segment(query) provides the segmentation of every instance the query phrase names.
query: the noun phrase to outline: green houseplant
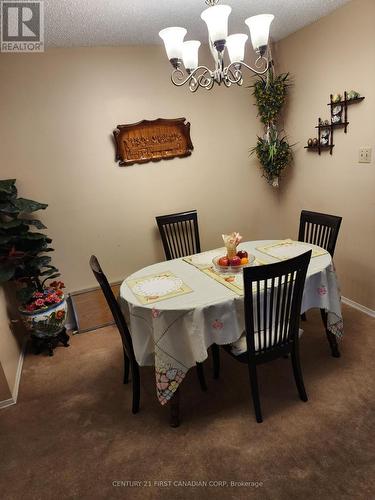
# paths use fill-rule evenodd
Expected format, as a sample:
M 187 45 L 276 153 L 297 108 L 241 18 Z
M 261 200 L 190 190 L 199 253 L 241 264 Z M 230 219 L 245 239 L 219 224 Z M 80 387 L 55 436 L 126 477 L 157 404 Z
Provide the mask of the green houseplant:
M 64 284 L 60 281 L 54 281 L 60 274 L 57 268 L 51 264 L 51 257 L 46 254 L 53 251 L 50 245 L 52 241 L 48 236 L 39 230 L 47 229 L 40 220 L 33 217 L 34 213 L 47 208 L 47 204 L 40 203 L 35 201 L 18 197 L 15 178 L 6 180 L 0 180 L 0 284 L 9 281 L 15 281 L 17 285 L 17 298 L 20 304 L 19 309 L 25 324 L 30 331 L 34 329 L 55 330 L 61 328 L 64 323 L 66 314 L 66 304 L 63 292 Z
M 259 76 L 252 88 L 258 110 L 258 115 L 262 123 L 265 127 L 265 132 L 264 137 L 259 137 L 256 145 L 249 152 L 256 155 L 263 171 L 263 175 L 266 179 L 268 183 L 275 187 L 279 187 L 279 180 L 285 168 L 292 163 L 293 159 L 292 147 L 288 142 L 286 136 L 281 134 L 278 129 L 278 122 L 282 110 L 287 98 L 289 88 L 291 84 L 289 74 L 285 73 L 279 75 L 275 75 L 273 63 L 271 61 L 269 69 L 265 76 Z

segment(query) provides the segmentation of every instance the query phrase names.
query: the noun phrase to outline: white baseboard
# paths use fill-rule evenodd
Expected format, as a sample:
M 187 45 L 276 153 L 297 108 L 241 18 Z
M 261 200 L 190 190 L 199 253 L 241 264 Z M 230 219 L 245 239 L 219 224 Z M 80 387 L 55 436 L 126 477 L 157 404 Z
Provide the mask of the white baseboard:
M 342 302 L 347 305 L 364 313 L 374 318 L 375 318 L 375 310 L 371 309 L 343 296 L 342 298 Z
M 16 401 L 12 398 L 6 400 L 0 401 L 0 409 L 2 409 L 10 406 L 16 404 Z
M 12 393 L 12 398 L 2 401 L 0 401 L 0 409 L 8 407 L 17 403 L 19 387 L 20 383 L 23 365 L 25 354 L 27 341 L 25 338 L 20 355 L 16 374 L 15 381 Z

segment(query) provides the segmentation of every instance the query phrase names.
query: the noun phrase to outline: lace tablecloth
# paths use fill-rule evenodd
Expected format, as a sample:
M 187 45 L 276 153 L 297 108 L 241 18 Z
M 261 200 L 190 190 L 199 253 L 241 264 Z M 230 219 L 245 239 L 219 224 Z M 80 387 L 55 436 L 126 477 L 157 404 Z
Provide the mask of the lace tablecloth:
M 145 268 L 133 274 L 122 283 L 120 291 L 120 303 L 131 332 L 136 359 L 140 366 L 155 365 L 157 395 L 161 404 L 165 404 L 173 395 L 189 369 L 207 358 L 209 346 L 213 344 L 228 344 L 237 341 L 244 331 L 244 302 L 240 291 L 236 292 L 213 279 L 201 270 L 182 259 L 176 259 L 159 263 Z M 301 314 L 311 308 L 322 308 L 328 312 L 328 329 L 338 337 L 342 337 L 343 329 L 340 294 L 333 263 L 329 254 L 325 253 L 311 259 L 304 291 Z M 130 288 L 132 280 L 156 274 L 169 272 L 180 278 L 193 292 L 142 305 Z M 244 242 L 239 246 L 258 258 L 261 263 L 276 263 L 277 259 L 257 250 L 276 241 Z M 218 249 L 212 255 L 222 255 L 224 250 Z

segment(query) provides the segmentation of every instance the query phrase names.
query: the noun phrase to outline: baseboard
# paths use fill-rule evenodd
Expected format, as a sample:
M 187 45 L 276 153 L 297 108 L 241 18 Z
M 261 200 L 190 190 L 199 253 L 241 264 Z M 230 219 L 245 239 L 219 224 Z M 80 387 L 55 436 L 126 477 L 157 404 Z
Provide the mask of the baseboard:
M 354 301 L 345 297 L 342 297 L 342 302 L 347 305 L 364 313 L 374 318 L 375 318 L 375 310 L 373 310 Z
M 8 407 L 17 403 L 19 387 L 20 383 L 25 354 L 26 350 L 27 340 L 25 339 L 22 347 L 17 368 L 16 376 L 14 385 L 12 393 L 12 398 L 0 402 L 0 409 Z

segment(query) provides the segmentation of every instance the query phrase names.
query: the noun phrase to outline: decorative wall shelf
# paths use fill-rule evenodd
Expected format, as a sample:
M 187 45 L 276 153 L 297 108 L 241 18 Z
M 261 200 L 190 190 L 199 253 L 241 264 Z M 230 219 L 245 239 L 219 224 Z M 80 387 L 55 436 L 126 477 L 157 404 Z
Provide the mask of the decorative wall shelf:
M 314 139 L 314 144 L 309 144 L 304 148 L 312 152 L 317 152 L 320 156 L 322 151 L 329 151 L 332 156 L 334 146 L 333 141 L 334 131 L 335 129 L 344 128 L 344 132 L 347 133 L 349 123 L 348 118 L 348 106 L 357 103 L 364 101 L 365 97 L 348 98 L 348 94 L 345 90 L 344 95 L 344 99 L 338 101 L 334 100 L 334 96 L 331 94 L 329 103 L 327 104 L 330 108 L 330 121 L 327 120 L 323 121 L 320 117 L 318 120 L 318 125 L 314 127 L 318 130 L 318 138 Z

